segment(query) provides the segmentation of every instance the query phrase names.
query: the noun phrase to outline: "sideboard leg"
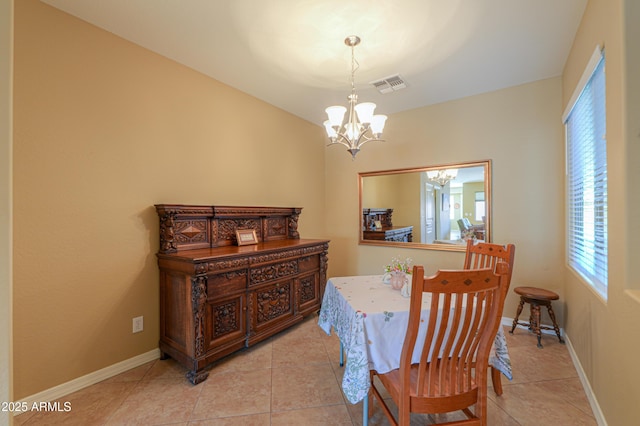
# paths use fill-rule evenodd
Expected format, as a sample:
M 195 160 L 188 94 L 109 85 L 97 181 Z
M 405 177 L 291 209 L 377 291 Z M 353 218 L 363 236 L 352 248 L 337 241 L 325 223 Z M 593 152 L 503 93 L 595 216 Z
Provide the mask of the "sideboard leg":
M 194 385 L 196 385 L 206 380 L 210 372 L 206 371 L 199 371 L 193 370 L 186 373 L 186 378 Z

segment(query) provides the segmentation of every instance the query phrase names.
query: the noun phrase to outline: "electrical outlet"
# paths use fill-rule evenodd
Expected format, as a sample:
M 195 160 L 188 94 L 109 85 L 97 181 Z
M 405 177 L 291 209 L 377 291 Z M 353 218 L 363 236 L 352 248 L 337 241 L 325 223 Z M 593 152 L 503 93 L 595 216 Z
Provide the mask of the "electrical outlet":
M 133 318 L 133 328 L 132 326 L 133 331 L 131 332 L 135 333 L 142 332 L 144 327 L 144 325 L 143 316 L 141 316 Z

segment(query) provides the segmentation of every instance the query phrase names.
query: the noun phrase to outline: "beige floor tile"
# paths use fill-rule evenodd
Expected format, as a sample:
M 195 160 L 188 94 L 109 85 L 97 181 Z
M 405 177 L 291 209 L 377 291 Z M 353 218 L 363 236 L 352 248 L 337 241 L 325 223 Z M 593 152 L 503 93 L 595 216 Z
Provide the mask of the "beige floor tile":
M 546 386 L 542 383 L 525 383 L 527 384 L 510 385 L 503 395 L 495 399 L 496 405 L 509 414 L 522 426 L 539 426 L 542 419 L 551 424 L 567 426 L 574 425 L 596 425 L 595 419 L 569 403 L 559 394 L 549 392 Z
M 273 367 L 304 366 L 310 367 L 314 364 L 327 364 L 329 360 L 325 347 L 321 339 L 312 339 L 298 337 L 294 338 L 289 338 L 285 340 L 278 340 L 273 342 Z
M 56 401 L 62 411 L 41 411 L 35 412 L 23 423 L 16 423 L 27 425 L 55 425 L 59 424 L 70 425 L 102 425 L 122 403 L 135 386 L 135 383 L 106 383 L 102 382 L 73 393 Z
M 210 370 L 210 374 L 228 371 L 249 371 L 272 368 L 272 347 L 273 343 L 271 339 L 261 342 L 254 346 L 240 351 L 230 355 L 214 363 Z
M 173 380 L 167 379 L 141 380 L 106 424 L 111 425 L 123 425 L 127 424 L 154 425 L 182 422 L 188 421 L 203 388 L 202 384 L 194 386 L 185 379 L 181 377 Z
M 510 383 L 514 384 L 535 382 L 561 378 L 576 378 L 577 374 L 566 348 L 557 345 L 541 349 L 535 347 L 531 348 L 519 346 L 513 348 L 509 347 L 509 351 L 512 367 L 513 379 Z M 508 380 L 502 383 L 504 384 L 508 383 Z
M 327 426 L 325 425 L 339 426 L 343 425 L 345 426 L 353 424 L 350 416 L 344 404 L 338 405 L 329 405 L 325 406 L 279 412 L 271 414 L 271 426 L 309 425 L 314 426 Z
M 555 395 L 563 400 L 568 404 L 570 404 L 589 416 L 593 416 L 593 412 L 590 405 L 589 401 L 586 396 L 583 389 L 582 384 L 579 378 L 567 379 L 553 380 L 537 383 L 536 385 L 545 392 L 551 395 Z
M 273 379 L 272 390 L 272 410 L 273 412 L 345 403 L 331 366 L 327 364 L 315 364 L 312 369 L 305 366 L 297 366 L 281 368 L 273 368 L 272 375 Z
M 288 339 L 292 339 L 296 340 L 300 338 L 307 339 L 319 339 L 326 335 L 318 325 L 318 317 L 315 315 L 310 315 L 294 327 L 284 331 L 278 335 L 276 340 L 281 341 L 287 341 Z
M 205 420 L 200 420 L 189 422 L 188 426 L 270 426 L 270 413 L 262 413 L 258 414 L 245 416 L 238 416 Z
M 159 379 L 163 380 L 170 379 L 177 380 L 182 379 L 186 382 L 188 382 L 185 376 L 188 370 L 176 362 L 174 359 L 169 358 L 164 360 L 157 360 L 151 367 L 144 376 L 142 380 L 154 380 Z
M 263 413 L 269 413 L 271 402 L 271 369 L 260 369 L 253 371 L 230 371 L 222 373 L 212 373 L 203 384 L 203 388 L 192 414 L 190 420 L 210 419 L 224 417 Z

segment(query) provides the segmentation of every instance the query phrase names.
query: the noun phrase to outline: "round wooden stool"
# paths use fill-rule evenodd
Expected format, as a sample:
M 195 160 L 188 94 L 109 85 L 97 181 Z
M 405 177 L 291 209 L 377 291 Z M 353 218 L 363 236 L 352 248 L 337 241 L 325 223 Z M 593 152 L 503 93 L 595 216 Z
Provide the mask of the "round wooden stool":
M 541 329 L 554 330 L 560 342 L 565 343 L 561 336 L 551 304 L 551 300 L 558 300 L 559 296 L 555 292 L 535 287 L 517 287 L 513 290 L 520 295 L 520 301 L 514 321 L 510 332 L 512 335 L 517 325 L 525 325 L 531 330 L 536 333 L 538 342 L 537 346 L 542 349 L 541 340 Z M 540 306 L 546 306 L 550 317 L 553 323 L 553 327 L 549 327 L 540 325 Z M 530 303 L 530 314 L 529 323 L 523 322 L 519 322 L 518 319 L 523 309 L 525 303 Z

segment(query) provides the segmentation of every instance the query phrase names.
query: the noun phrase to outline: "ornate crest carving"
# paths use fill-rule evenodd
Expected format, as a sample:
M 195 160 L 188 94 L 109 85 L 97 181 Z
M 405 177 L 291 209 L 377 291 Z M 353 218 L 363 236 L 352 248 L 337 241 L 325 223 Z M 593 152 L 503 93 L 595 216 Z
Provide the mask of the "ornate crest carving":
M 266 322 L 288 313 L 291 312 L 291 282 L 287 282 L 276 287 L 257 292 L 257 320 L 258 324 Z

